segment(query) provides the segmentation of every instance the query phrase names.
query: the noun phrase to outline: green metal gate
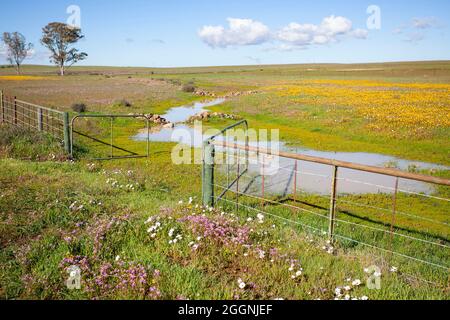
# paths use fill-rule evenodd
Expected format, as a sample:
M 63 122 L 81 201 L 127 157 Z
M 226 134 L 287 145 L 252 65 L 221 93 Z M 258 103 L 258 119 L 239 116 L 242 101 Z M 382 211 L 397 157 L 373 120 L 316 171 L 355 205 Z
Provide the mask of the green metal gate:
M 150 119 L 144 115 L 100 115 L 92 114 L 90 115 L 77 115 L 72 119 L 70 129 L 70 154 L 73 159 L 74 155 L 75 134 L 79 136 L 104 146 L 108 147 L 108 156 L 96 157 L 92 158 L 92 160 L 108 160 L 121 159 L 142 158 L 149 157 L 150 149 Z M 114 122 L 118 119 L 134 119 L 142 121 L 145 125 L 146 137 L 146 150 L 145 154 L 140 154 L 134 151 L 129 150 L 122 146 L 118 146 L 114 133 Z M 108 141 L 105 141 L 91 133 L 84 133 L 79 129 L 77 129 L 77 123 L 83 119 L 109 119 L 109 137 Z M 116 152 L 125 153 L 125 155 L 118 155 Z

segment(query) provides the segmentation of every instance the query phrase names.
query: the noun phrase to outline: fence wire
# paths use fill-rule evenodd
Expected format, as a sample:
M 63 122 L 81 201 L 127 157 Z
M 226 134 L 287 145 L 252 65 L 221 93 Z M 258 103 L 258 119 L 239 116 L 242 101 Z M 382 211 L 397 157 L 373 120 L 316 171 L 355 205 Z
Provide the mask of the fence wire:
M 15 97 L 3 95 L 0 91 L 0 120 L 4 123 L 28 129 L 47 133 L 62 141 L 65 139 L 65 129 L 64 112 L 44 107 L 20 100 Z
M 428 179 L 415 181 L 413 176 L 406 178 L 390 175 L 391 171 L 386 169 L 386 174 L 370 172 L 319 163 L 312 166 L 310 161 L 303 161 L 279 156 L 277 171 L 268 173 L 268 158 L 274 159 L 273 155 L 267 155 L 263 149 L 245 148 L 237 143 L 222 143 L 226 140 L 224 131 L 221 137 L 217 136 L 206 142 L 215 146 L 214 157 L 222 160 L 214 162 L 212 180 L 203 182 L 212 186 L 212 203 L 228 210 L 237 210 L 248 215 L 263 214 L 291 225 L 310 231 L 327 239 L 331 239 L 335 249 L 347 252 L 356 248 L 365 248 L 371 255 L 381 257 L 385 267 L 396 266 L 406 278 L 416 279 L 446 287 L 449 279 L 450 263 L 449 213 L 450 209 L 450 181 L 443 179 Z M 250 160 L 254 160 L 243 171 L 242 166 Z

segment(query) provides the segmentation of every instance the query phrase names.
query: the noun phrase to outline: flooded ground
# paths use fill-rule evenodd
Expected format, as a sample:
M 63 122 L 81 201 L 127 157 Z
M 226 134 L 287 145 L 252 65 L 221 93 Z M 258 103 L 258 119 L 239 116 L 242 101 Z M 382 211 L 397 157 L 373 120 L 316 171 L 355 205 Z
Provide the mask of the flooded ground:
M 248 172 L 242 179 L 246 192 L 256 194 L 262 192 L 262 175 L 264 174 L 265 193 L 284 194 L 289 194 L 293 192 L 296 184 L 297 191 L 324 194 L 329 194 L 331 186 L 332 167 L 324 165 L 278 157 L 263 157 L 256 158 L 256 154 L 250 154 L 251 160 Z M 192 147 L 201 148 L 203 141 L 207 138 L 200 130 L 184 124 L 190 117 L 204 111 L 209 107 L 222 104 L 226 99 L 217 99 L 207 102 L 194 104 L 190 106 L 183 106 L 170 109 L 163 117 L 176 124 L 174 129 L 166 128 L 155 130 L 150 133 L 150 140 L 156 142 L 179 142 Z M 356 163 L 380 167 L 393 167 L 406 171 L 410 170 L 433 169 L 448 170 L 448 167 L 430 163 L 412 161 L 375 153 L 351 152 L 337 152 L 319 151 L 300 147 L 296 148 L 290 147 L 281 142 L 278 146 L 279 150 L 287 152 Z M 347 194 L 392 193 L 395 183 L 395 178 L 387 176 L 346 169 L 340 169 L 338 176 L 338 193 Z M 432 185 L 400 178 L 399 185 L 400 190 L 415 193 L 431 194 L 435 189 Z M 140 132 L 132 140 L 147 140 L 147 132 Z M 217 151 L 227 154 L 231 158 L 235 158 L 231 151 L 218 149 Z M 222 170 L 235 170 L 235 166 L 228 167 L 224 165 Z M 250 142 L 251 145 L 256 146 L 257 142 Z M 272 166 L 278 170 L 271 170 Z

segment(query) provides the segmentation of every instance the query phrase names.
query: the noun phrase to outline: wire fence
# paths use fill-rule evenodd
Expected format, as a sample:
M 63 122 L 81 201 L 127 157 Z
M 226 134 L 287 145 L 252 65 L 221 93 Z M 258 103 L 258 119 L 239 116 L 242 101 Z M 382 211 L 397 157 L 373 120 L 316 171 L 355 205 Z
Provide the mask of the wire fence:
M 362 249 L 371 256 L 376 257 L 379 264 L 388 269 L 400 270 L 407 279 L 417 279 L 444 287 L 448 286 L 450 262 L 449 216 L 450 208 L 450 180 L 442 178 L 383 168 L 283 152 L 276 152 L 227 138 L 226 130 L 206 141 L 204 145 L 203 199 L 206 205 L 219 206 L 252 216 L 262 214 L 326 240 L 324 250 L 334 254 L 340 251 L 348 253 L 355 249 Z
M 64 142 L 65 149 L 69 152 L 69 116 L 67 112 L 63 112 L 31 103 L 20 100 L 13 96 L 4 95 L 2 90 L 0 93 L 0 122 L 41 132 L 45 132 Z

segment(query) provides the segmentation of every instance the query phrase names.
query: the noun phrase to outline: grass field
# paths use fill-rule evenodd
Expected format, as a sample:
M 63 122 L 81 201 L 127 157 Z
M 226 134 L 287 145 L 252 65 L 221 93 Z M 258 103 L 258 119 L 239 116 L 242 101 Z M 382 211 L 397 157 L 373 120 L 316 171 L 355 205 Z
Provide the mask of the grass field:
M 152 143 L 150 159 L 93 162 L 83 159 L 96 152 L 87 147 L 77 162 L 67 161 L 58 143 L 51 138 L 0 125 L 0 211 L 1 217 L 0 296 L 4 298 L 73 299 L 330 299 L 338 298 L 379 299 L 449 299 L 447 273 L 394 258 L 380 261 L 376 250 L 344 242 L 329 252 L 330 245 L 322 235 L 267 215 L 259 219 L 254 211 L 204 208 L 200 206 L 201 168 L 195 165 L 173 166 L 170 156 L 173 143 Z M 383 153 L 407 159 L 450 165 L 450 62 L 428 62 L 355 65 L 300 65 L 167 69 L 133 68 L 76 67 L 64 78 L 57 77 L 53 68 L 27 65 L 24 77 L 14 77 L 11 69 L 0 68 L 0 89 L 27 101 L 68 111 L 74 102 L 85 102 L 92 113 L 162 113 L 169 108 L 206 98 L 182 92 L 181 85 L 192 81 L 198 89 L 222 95 L 232 92 L 254 90 L 255 94 L 235 97 L 212 109 L 245 117 L 254 128 L 280 128 L 282 139 L 292 144 L 322 150 Z M 411 210 L 419 215 L 425 212 L 445 224 L 435 227 L 425 221 L 419 223 L 407 218 L 397 221 L 409 234 L 426 233 L 423 239 L 437 238 L 448 246 L 448 208 L 426 203 L 413 196 L 403 196 L 398 199 L 399 208 Z M 427 259 L 448 262 L 444 249 L 437 251 L 426 246 L 415 246 L 406 241 L 396 244 L 406 253 Z M 376 210 L 361 210 L 349 205 L 340 207 L 341 212 L 358 212 L 359 216 L 350 216 L 349 221 L 371 220 L 366 224 L 389 222 L 389 218 L 379 220 Z M 80 292 L 66 289 L 67 267 L 74 264 L 82 268 L 83 288 Z M 363 269 L 375 264 L 382 266 L 382 290 L 370 290 L 364 285 L 368 276 Z M 389 207 L 390 197 L 385 195 L 347 195 L 345 199 Z M 134 129 L 125 121 L 119 125 L 124 133 L 117 141 L 123 146 Z M 324 200 L 314 195 L 302 194 L 303 201 L 326 207 Z M 371 233 L 359 233 L 355 236 L 361 240 L 384 241 L 384 237 Z M 274 207 L 269 212 L 291 219 L 294 215 L 292 211 Z M 448 198 L 448 188 L 437 189 L 433 195 Z M 221 128 L 230 122 L 215 120 L 207 125 Z M 322 227 L 317 221 L 304 216 L 300 221 Z M 449 178 L 448 170 L 425 172 Z M 132 101 L 131 108 L 116 104 L 121 99 Z M 414 273 L 433 282 L 429 283 L 410 276 Z M 141 152 L 146 146 L 142 142 L 136 146 Z M 341 232 L 359 232 L 349 228 Z M 259 204 L 248 202 L 256 209 Z

